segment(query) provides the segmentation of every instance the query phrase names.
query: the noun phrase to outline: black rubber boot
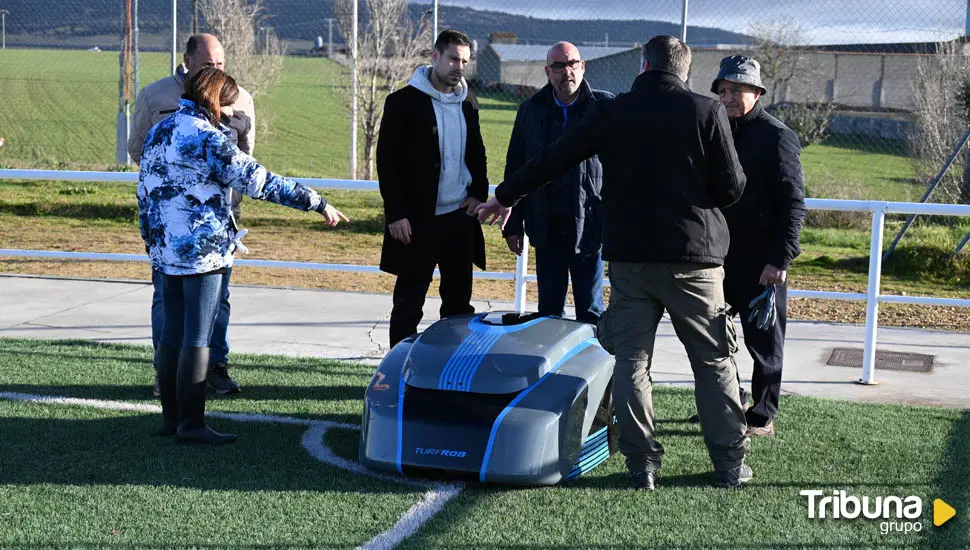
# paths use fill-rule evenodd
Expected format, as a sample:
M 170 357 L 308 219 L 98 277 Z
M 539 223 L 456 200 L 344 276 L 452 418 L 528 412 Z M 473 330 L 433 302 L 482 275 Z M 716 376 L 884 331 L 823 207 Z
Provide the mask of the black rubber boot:
M 180 348 L 171 346 L 159 345 L 155 352 L 154 361 L 157 383 L 159 388 L 163 419 L 163 427 L 156 432 L 156 436 L 167 437 L 176 436 L 179 420 L 179 410 L 177 396 L 177 378 L 180 356 Z
M 206 377 L 209 363 L 209 348 L 189 348 L 183 347 L 180 354 L 177 386 L 179 421 L 176 437 L 179 441 L 206 444 L 222 444 L 235 442 L 238 437 L 234 434 L 221 434 L 208 427 L 205 422 Z

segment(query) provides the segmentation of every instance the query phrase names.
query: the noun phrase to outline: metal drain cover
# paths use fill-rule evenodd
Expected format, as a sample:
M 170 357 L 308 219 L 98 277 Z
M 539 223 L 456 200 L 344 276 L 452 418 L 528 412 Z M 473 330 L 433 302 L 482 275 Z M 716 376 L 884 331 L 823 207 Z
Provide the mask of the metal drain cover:
M 875 370 L 888 370 L 918 372 L 929 372 L 933 369 L 934 356 L 930 355 L 901 352 L 876 351 Z M 863 362 L 864 350 L 860 348 L 834 348 L 828 358 L 827 365 L 857 368 L 862 368 Z

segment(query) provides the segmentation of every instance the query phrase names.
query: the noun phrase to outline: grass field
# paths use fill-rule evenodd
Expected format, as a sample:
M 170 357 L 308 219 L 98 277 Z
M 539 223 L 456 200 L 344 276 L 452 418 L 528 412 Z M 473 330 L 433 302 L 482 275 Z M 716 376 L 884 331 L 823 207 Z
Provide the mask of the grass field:
M 18 108 L 0 110 L 0 134 L 8 139 L 0 151 L 0 166 L 102 169 L 113 165 L 115 116 L 117 112 L 117 56 L 106 52 L 7 50 L 0 57 L 0 74 L 5 100 Z M 347 109 L 344 100 L 345 68 L 326 59 L 287 57 L 282 82 L 257 99 L 259 128 L 255 155 L 271 169 L 288 175 L 342 178 L 348 175 Z M 0 186 L 0 248 L 140 253 L 143 249 L 137 232 L 133 187 L 129 185 L 1 181 Z M 252 231 L 248 239 L 253 258 L 375 265 L 378 258 L 383 225 L 380 196 L 375 193 L 327 192 L 332 201 L 354 221 L 333 231 L 302 214 L 248 200 L 243 221 Z M 898 154 L 898 143 L 872 143 L 862 148 L 857 142 L 833 138 L 802 151 L 808 192 L 817 197 L 911 200 L 923 193 L 908 159 Z M 950 259 L 947 254 L 970 228 L 970 220 L 950 227 L 931 225 L 911 231 L 894 259 L 886 265 L 884 292 L 963 297 L 970 291 L 970 255 Z M 793 288 L 856 291 L 865 289 L 868 247 L 868 221 L 850 223 L 859 229 L 806 228 L 803 234 L 804 253 L 791 272 Z M 233 279 L 238 282 L 387 292 L 394 281 L 388 277 L 282 270 L 239 269 Z M 517 105 L 507 97 L 481 93 L 482 123 L 493 183 L 501 179 L 507 142 Z M 144 265 L 23 260 L 0 259 L 0 272 L 146 279 Z M 970 317 L 965 310 L 892 305 L 882 309 L 885 323 L 970 330 Z M 857 322 L 863 318 L 861 304 L 795 301 L 792 317 Z M 496 230 L 487 229 L 486 236 L 489 270 L 510 271 L 515 261 Z M 148 83 L 166 74 L 169 61 L 166 54 L 152 53 L 142 55 L 141 82 Z M 513 287 L 505 282 L 476 282 L 475 292 L 479 298 L 511 298 Z M 899 226 L 895 219 L 887 230 Z
M 11 49 L 0 56 L 0 80 L 3 84 L 5 102 L 18 108 L 0 110 L 0 135 L 6 136 L 7 144 L 0 152 L 0 165 L 19 167 L 72 167 L 103 168 L 113 165 L 116 118 L 118 111 L 118 57 L 110 52 Z M 256 157 L 272 170 L 293 176 L 339 178 L 349 176 L 349 112 L 346 101 L 347 69 L 325 58 L 286 57 L 282 80 L 262 96 L 256 98 L 258 126 Z M 914 171 L 908 159 L 891 153 L 899 146 L 855 139 L 842 139 L 808 147 L 802 154 L 809 191 L 817 197 L 905 200 L 922 195 L 922 185 L 914 185 Z M 509 137 L 518 100 L 508 95 L 481 92 L 481 120 L 489 161 L 489 175 L 495 184 L 501 180 Z M 142 53 L 140 79 L 142 86 L 164 76 L 169 69 L 170 57 L 162 53 Z
M 239 443 L 221 449 L 184 446 L 149 435 L 160 421 L 158 413 L 10 400 L 12 392 L 147 405 L 151 360 L 149 348 L 76 342 L 0 341 L 0 423 L 0 548 L 136 547 L 141 548 L 352 548 L 388 529 L 421 498 L 424 489 L 348 472 L 316 459 L 301 445 L 307 426 L 212 419 L 213 426 L 240 434 Z M 491 549 L 601 548 L 966 548 L 970 543 L 970 524 L 964 514 L 970 507 L 970 411 L 865 404 L 783 397 L 776 438 L 754 440 L 750 457 L 756 478 L 741 492 L 710 489 L 709 464 L 698 427 L 684 421 L 693 408 L 693 397 L 684 390 L 662 387 L 656 392 L 659 438 L 668 448 L 659 491 L 641 494 L 626 489 L 622 460 L 615 456 L 583 479 L 555 488 L 516 489 L 469 485 L 401 547 Z M 210 400 L 209 411 L 285 416 L 307 422 L 359 424 L 363 393 L 373 367 L 321 360 L 263 356 L 237 356 L 234 371 L 247 388 L 238 398 Z M 878 520 L 809 520 L 806 499 L 799 490 L 843 490 L 858 496 L 919 495 L 924 510 L 919 534 L 881 534 Z M 357 431 L 330 430 L 321 442 L 339 457 L 356 462 Z M 941 528 L 931 526 L 931 501 L 939 497 L 957 508 L 957 518 Z

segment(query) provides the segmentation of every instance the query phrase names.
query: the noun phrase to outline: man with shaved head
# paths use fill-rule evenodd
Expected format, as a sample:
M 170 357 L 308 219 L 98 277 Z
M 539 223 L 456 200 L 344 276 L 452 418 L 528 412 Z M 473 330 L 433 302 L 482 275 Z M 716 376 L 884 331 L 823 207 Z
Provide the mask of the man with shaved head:
M 518 256 L 522 252 L 523 234 L 527 234 L 536 251 L 536 265 L 539 299 L 539 314 L 561 316 L 564 312 L 570 274 L 572 278 L 576 320 L 596 324 L 605 307 L 603 296 L 602 223 L 600 208 L 602 181 L 602 168 L 595 154 L 575 165 L 556 179 L 561 185 L 545 187 L 530 195 L 515 206 L 503 232 L 510 250 Z M 614 96 L 608 92 L 592 89 L 584 79 L 585 64 L 577 47 L 568 42 L 559 42 L 548 50 L 545 70 L 549 83 L 520 106 L 513 129 L 506 160 L 505 175 L 509 176 L 597 108 L 598 104 L 611 100 Z
M 171 75 L 146 86 L 137 94 L 128 143 L 129 156 L 136 162 L 140 162 L 145 139 L 152 127 L 177 111 L 185 82 L 201 70 L 210 67 L 225 70 L 225 55 L 223 46 L 216 37 L 210 34 L 197 34 L 188 39 L 182 65 Z M 229 376 L 228 369 L 229 284 L 232 268 L 228 268 L 222 280 L 222 298 L 215 323 L 211 342 L 210 367 L 207 378 L 209 387 L 218 394 L 240 393 L 241 385 Z M 237 100 L 223 112 L 223 121 L 231 131 L 233 139 L 241 150 L 251 155 L 253 151 L 255 135 L 255 117 L 253 97 L 240 86 Z M 153 345 L 157 347 L 164 321 L 163 304 L 158 275 L 153 271 L 154 292 L 151 312 Z M 238 221 L 240 214 L 241 193 L 232 191 L 233 221 Z M 159 396 L 157 378 L 153 394 Z

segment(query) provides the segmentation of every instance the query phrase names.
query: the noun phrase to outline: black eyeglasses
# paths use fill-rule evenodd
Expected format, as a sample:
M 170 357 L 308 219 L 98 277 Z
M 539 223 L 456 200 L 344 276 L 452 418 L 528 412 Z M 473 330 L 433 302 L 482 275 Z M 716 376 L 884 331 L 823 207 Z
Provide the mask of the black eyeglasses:
M 551 70 L 558 72 L 562 72 L 566 67 L 575 70 L 583 60 L 571 60 L 564 62 L 554 62 L 548 65 Z

